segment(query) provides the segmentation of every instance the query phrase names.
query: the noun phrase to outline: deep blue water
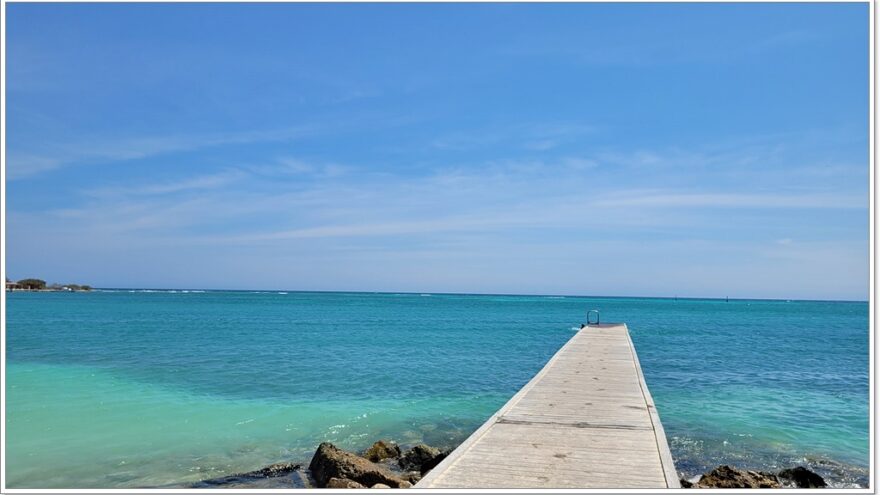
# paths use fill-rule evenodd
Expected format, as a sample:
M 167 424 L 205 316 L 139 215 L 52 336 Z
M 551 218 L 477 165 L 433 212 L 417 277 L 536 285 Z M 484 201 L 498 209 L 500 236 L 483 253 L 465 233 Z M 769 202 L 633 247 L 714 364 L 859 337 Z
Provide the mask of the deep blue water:
M 404 444 L 421 442 L 450 447 L 464 439 L 536 373 L 571 336 L 589 309 L 600 308 L 603 321 L 627 322 L 680 472 L 689 477 L 722 463 L 767 470 L 806 463 L 839 485 L 867 482 L 869 385 L 868 304 L 864 302 L 758 301 L 420 294 L 134 291 L 84 293 L 7 293 L 7 483 L 9 487 L 142 487 L 187 482 L 255 469 L 280 460 L 308 460 L 317 443 L 327 439 L 347 448 L 361 449 L 382 436 Z

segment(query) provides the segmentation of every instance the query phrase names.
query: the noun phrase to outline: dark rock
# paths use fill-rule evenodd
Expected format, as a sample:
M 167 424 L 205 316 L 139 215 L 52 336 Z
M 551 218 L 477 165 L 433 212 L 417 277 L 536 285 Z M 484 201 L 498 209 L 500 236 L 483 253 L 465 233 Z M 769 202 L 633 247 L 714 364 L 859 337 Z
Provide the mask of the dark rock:
M 363 489 L 367 487 L 359 483 L 349 479 L 343 479 L 333 477 L 335 478 L 330 478 L 324 488 L 332 488 L 355 489 Z
M 691 488 L 695 485 L 689 481 L 685 479 L 680 479 L 680 482 L 681 488 Z
M 753 471 L 741 470 L 726 465 L 722 465 L 714 469 L 701 477 L 697 484 L 698 488 L 779 488 L 781 487 L 776 476 L 771 473 Z
M 454 449 L 447 449 L 442 451 L 441 451 L 440 455 L 436 457 L 430 462 L 422 465 L 424 470 L 422 474 L 426 473 L 435 467 L 447 457 L 451 454 Z
M 301 470 L 301 465 L 287 462 L 283 462 L 270 465 L 259 470 L 222 477 L 203 480 L 192 484 L 190 488 L 209 488 L 218 486 L 232 488 L 243 487 L 266 488 L 309 488 L 307 477 Z
M 794 467 L 796 468 L 782 470 L 778 474 L 779 478 L 784 478 L 792 481 L 799 488 L 822 488 L 827 486 L 825 480 L 819 475 L 801 466 Z
M 395 458 L 399 457 L 401 453 L 399 446 L 392 442 L 383 440 L 380 440 L 376 442 L 368 449 L 364 453 L 364 457 L 373 462 L 378 462 L 384 459 Z
M 378 483 L 384 484 L 397 488 L 403 480 L 392 473 L 386 468 L 354 454 L 337 448 L 330 443 L 325 442 L 320 444 L 315 453 L 309 466 L 311 473 L 318 487 L 325 487 L 331 478 L 337 478 L 355 481 L 365 486 L 372 486 Z
M 449 453 L 450 451 L 442 452 L 438 449 L 422 444 L 418 444 L 410 449 L 401 456 L 399 460 L 399 466 L 403 469 L 409 471 L 417 471 L 423 475 L 442 461 Z
M 285 475 L 293 471 L 301 468 L 301 465 L 287 462 L 283 462 L 279 463 L 273 464 L 259 470 L 246 473 L 239 476 L 256 477 L 275 477 Z
M 421 473 L 417 471 L 410 471 L 402 474 L 401 476 L 406 480 L 413 484 L 413 485 L 420 481 L 422 477 Z

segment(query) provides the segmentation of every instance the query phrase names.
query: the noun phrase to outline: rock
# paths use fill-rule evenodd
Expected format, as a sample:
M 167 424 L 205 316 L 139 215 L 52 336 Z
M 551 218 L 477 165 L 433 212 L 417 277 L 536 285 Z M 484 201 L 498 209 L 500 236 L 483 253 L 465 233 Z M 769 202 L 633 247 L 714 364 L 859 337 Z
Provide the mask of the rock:
M 275 477 L 285 475 L 293 471 L 301 468 L 301 465 L 287 462 L 283 462 L 279 463 L 273 464 L 259 470 L 243 474 L 238 476 L 253 477 Z
M 333 488 L 356 489 L 363 489 L 367 487 L 359 483 L 349 479 L 344 479 L 334 477 L 330 478 L 324 488 Z
M 389 441 L 380 440 L 376 442 L 368 449 L 364 453 L 364 457 L 373 462 L 378 462 L 384 459 L 395 458 L 399 457 L 401 453 L 399 446 L 394 443 Z
M 693 483 L 685 479 L 680 479 L 680 482 L 681 488 L 691 488 L 693 487 Z
M 414 485 L 408 481 L 404 480 L 399 484 L 398 488 L 412 488 Z
M 399 460 L 399 466 L 403 469 L 409 471 L 417 471 L 423 475 L 442 461 L 450 452 L 442 452 L 438 449 L 422 444 L 418 444 L 410 449 L 401 456 Z
M 330 443 L 326 442 L 320 444 L 313 457 L 309 467 L 312 475 L 319 487 L 325 487 L 331 478 L 337 478 L 355 481 L 365 486 L 372 486 L 378 483 L 384 484 L 394 487 L 398 487 L 402 479 L 383 467 L 352 453 L 337 448 Z
M 776 476 L 770 473 L 753 471 L 741 470 L 726 465 L 722 465 L 714 469 L 701 477 L 696 486 L 700 488 L 781 488 Z
M 259 470 L 227 476 L 202 480 L 189 486 L 191 488 L 209 488 L 218 486 L 232 488 L 263 488 L 270 489 L 293 488 L 311 488 L 306 474 L 302 472 L 301 465 L 287 462 L 283 462 L 267 466 Z
M 377 483 L 370 487 L 372 489 L 389 489 L 392 488 L 388 485 L 380 483 Z
M 414 485 L 421 480 L 422 476 L 421 472 L 415 471 L 409 471 L 401 475 L 403 479 L 408 481 Z
M 801 466 L 794 467 L 796 468 L 782 470 L 778 474 L 779 478 L 784 478 L 790 480 L 795 484 L 797 488 L 822 488 L 827 486 L 825 480 L 819 475 Z

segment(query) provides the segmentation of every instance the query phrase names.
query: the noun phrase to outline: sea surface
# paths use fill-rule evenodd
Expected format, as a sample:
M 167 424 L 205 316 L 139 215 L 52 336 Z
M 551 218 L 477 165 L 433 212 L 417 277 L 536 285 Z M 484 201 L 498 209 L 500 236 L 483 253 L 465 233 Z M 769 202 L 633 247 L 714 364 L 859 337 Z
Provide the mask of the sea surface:
M 867 484 L 869 460 L 869 335 L 867 302 L 832 302 L 364 293 L 109 290 L 86 293 L 7 293 L 6 430 L 6 485 L 11 488 L 119 488 L 172 486 L 254 470 L 278 461 L 308 461 L 318 443 L 328 440 L 346 449 L 363 449 L 379 438 L 451 448 L 464 439 L 524 385 L 573 334 L 589 309 L 600 309 L 603 322 L 627 322 L 681 476 L 691 477 L 721 463 L 771 470 L 800 465 L 812 467 L 838 487 Z

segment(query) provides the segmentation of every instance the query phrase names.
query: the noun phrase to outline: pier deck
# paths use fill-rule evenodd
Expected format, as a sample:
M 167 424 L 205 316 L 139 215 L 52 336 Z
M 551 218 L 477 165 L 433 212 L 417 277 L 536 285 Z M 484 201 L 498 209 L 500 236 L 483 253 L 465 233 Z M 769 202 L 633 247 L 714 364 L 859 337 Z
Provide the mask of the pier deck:
M 417 484 L 416 488 L 680 488 L 679 482 L 661 423 L 643 376 L 626 324 L 590 325 L 580 330 L 552 357 L 541 371 L 483 425 Z

